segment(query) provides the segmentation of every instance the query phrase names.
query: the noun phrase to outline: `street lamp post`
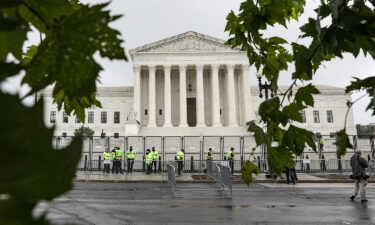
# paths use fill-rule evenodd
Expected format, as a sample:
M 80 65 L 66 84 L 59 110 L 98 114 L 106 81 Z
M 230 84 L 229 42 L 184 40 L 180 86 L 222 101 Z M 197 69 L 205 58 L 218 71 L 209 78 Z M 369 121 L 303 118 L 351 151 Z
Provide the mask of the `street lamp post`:
M 272 82 L 268 83 L 265 80 L 264 85 L 261 80 L 262 79 L 262 75 L 261 72 L 258 72 L 257 75 L 258 81 L 259 93 L 259 97 L 262 98 L 263 98 L 263 92 L 262 94 L 263 89 L 265 93 L 265 95 L 264 95 L 266 100 L 268 100 L 268 91 L 271 91 L 271 98 L 274 96 L 272 90 L 271 90 Z
M 263 84 L 262 81 L 262 74 L 259 70 L 257 74 L 257 75 L 259 91 L 259 97 L 262 98 L 263 98 L 263 89 L 264 91 L 264 96 L 267 101 L 269 96 L 268 91 L 271 91 L 271 99 L 274 95 L 271 89 L 272 83 L 273 82 L 267 83 L 267 81 L 266 80 Z M 263 164 L 262 162 L 263 167 L 263 171 L 266 171 L 267 169 L 266 163 L 267 151 L 267 145 L 263 145 L 262 148 L 262 154 Z

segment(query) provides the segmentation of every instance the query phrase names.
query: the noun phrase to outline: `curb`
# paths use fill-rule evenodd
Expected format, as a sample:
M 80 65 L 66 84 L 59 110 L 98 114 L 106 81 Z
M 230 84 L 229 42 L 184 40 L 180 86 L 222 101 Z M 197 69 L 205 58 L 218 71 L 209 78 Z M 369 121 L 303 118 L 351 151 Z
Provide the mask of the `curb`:
M 72 180 L 75 182 L 92 183 L 167 183 L 167 181 L 163 180 L 104 180 L 84 179 L 76 179 Z M 336 179 L 332 179 L 330 180 L 299 180 L 298 183 L 353 183 L 353 181 L 351 180 Z M 215 181 L 211 180 L 180 180 L 176 182 L 179 183 L 215 183 Z M 286 184 L 286 180 L 255 180 L 252 182 L 258 184 L 265 183 L 275 183 Z M 242 181 L 233 181 L 233 184 L 244 184 L 244 182 Z M 371 180 L 367 182 L 370 183 L 375 183 L 375 180 Z

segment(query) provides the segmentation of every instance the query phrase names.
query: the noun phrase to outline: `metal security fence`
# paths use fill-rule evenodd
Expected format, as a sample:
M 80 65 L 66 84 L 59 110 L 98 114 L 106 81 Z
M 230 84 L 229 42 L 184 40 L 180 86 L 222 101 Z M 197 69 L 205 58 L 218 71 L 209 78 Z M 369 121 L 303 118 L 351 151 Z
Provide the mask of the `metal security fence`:
M 307 160 L 295 160 L 295 166 L 297 173 L 323 174 L 321 173 L 341 174 L 347 174 L 351 173 L 350 160 L 336 160 L 338 159 L 322 160 L 317 159 Z M 183 165 L 182 172 L 186 174 L 206 174 L 214 179 L 216 179 L 215 169 L 217 165 L 229 168 L 229 161 L 225 160 L 216 160 L 212 161 L 200 160 L 184 160 Z M 77 171 L 83 171 L 90 174 L 102 174 L 106 172 L 104 169 L 104 160 L 81 160 L 78 165 Z M 174 165 L 175 165 L 176 161 L 166 161 L 158 160 L 157 163 L 156 172 L 154 166 L 152 171 L 159 173 L 163 173 L 168 171 L 168 163 Z M 125 160 L 121 160 L 118 171 L 114 170 L 115 166 L 113 165 L 113 161 L 110 161 L 110 166 L 109 173 L 123 173 L 127 172 L 127 166 L 128 162 Z M 142 160 L 134 160 L 133 172 L 146 172 L 145 162 Z M 263 160 L 255 160 L 252 162 L 259 167 L 261 173 L 268 173 L 269 171 L 263 169 L 262 165 L 265 164 L 268 168 L 267 162 Z M 241 170 L 244 161 L 238 160 L 234 160 L 234 172 L 238 174 Z M 368 173 L 375 177 L 375 163 L 372 159 L 369 163 Z
M 131 145 L 136 152 L 136 160 L 142 161 L 145 154 L 146 149 L 155 147 L 158 152 L 162 162 L 161 166 L 164 171 L 166 167 L 165 161 L 170 161 L 175 159 L 176 152 L 181 148 L 185 149 L 185 167 L 188 171 L 197 172 L 202 172 L 204 169 L 204 162 L 209 148 L 213 148 L 213 160 L 223 160 L 231 147 L 235 148 L 235 157 L 234 170 L 239 171 L 242 166 L 244 161 L 249 160 L 255 162 L 262 171 L 268 171 L 268 166 L 266 161 L 267 155 L 267 150 L 264 145 L 256 147 L 254 136 L 134 136 L 102 137 L 94 136 L 83 139 L 82 159 L 91 161 L 96 160 L 102 160 L 102 154 L 107 147 L 111 152 L 115 147 L 119 147 L 124 153 Z M 317 167 L 321 170 L 327 170 L 324 168 L 337 168 L 338 171 L 345 170 L 347 166 L 344 161 L 340 163 L 333 160 L 339 160 L 336 155 L 335 136 L 323 135 L 324 140 L 324 144 L 320 144 L 318 134 L 315 139 L 317 147 L 317 152 L 313 152 L 310 148 L 306 147 L 302 155 L 298 157 L 296 167 L 306 171 L 309 167 L 311 171 L 315 171 Z M 375 140 L 373 136 L 349 136 L 354 149 L 362 149 L 362 156 L 369 160 L 374 159 L 375 155 Z M 73 137 L 60 137 L 53 137 L 52 144 L 55 149 L 63 149 L 71 143 Z M 350 158 L 354 150 L 348 148 L 347 155 L 340 159 L 345 160 Z M 318 164 L 315 160 L 321 160 Z M 310 163 L 303 163 L 309 161 L 310 159 Z

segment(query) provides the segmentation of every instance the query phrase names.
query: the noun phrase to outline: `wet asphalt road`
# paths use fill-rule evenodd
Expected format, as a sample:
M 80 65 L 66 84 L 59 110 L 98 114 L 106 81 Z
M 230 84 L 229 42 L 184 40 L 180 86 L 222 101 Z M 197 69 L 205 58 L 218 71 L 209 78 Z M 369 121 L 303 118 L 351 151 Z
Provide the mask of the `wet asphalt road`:
M 220 191 L 215 190 L 214 184 L 178 184 L 179 191 L 173 192 L 169 185 L 152 183 L 147 184 L 105 183 L 75 183 L 75 189 L 49 204 L 41 204 L 39 208 L 35 213 L 39 213 L 43 210 L 48 209 L 48 217 L 54 222 L 58 224 L 70 223 L 81 224 L 115 225 L 120 224 L 195 224 L 305 224 L 375 224 L 375 188 L 368 188 L 369 203 L 362 203 L 358 200 L 352 202 L 348 201 L 352 188 L 348 186 L 328 187 L 311 186 L 307 185 L 298 188 L 275 185 L 268 187 L 259 184 L 249 187 L 239 184 L 234 186 L 232 198 L 227 190 L 224 198 Z

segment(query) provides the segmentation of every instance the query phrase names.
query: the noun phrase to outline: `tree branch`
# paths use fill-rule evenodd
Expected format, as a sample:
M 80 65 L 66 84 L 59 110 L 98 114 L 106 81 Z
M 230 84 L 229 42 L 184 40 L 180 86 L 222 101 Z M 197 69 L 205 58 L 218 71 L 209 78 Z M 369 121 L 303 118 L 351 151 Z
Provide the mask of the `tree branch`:
M 39 19 L 45 24 L 47 29 L 48 29 L 52 26 L 38 13 L 40 12 L 38 12 L 27 3 L 24 1 L 22 1 L 22 4 L 27 8 Z
M 353 105 L 354 104 L 369 94 L 366 93 L 365 94 L 361 96 L 357 99 L 352 102 L 348 102 L 348 108 L 346 112 L 344 123 L 344 130 L 346 129 L 346 125 L 348 114 L 350 110 Z

